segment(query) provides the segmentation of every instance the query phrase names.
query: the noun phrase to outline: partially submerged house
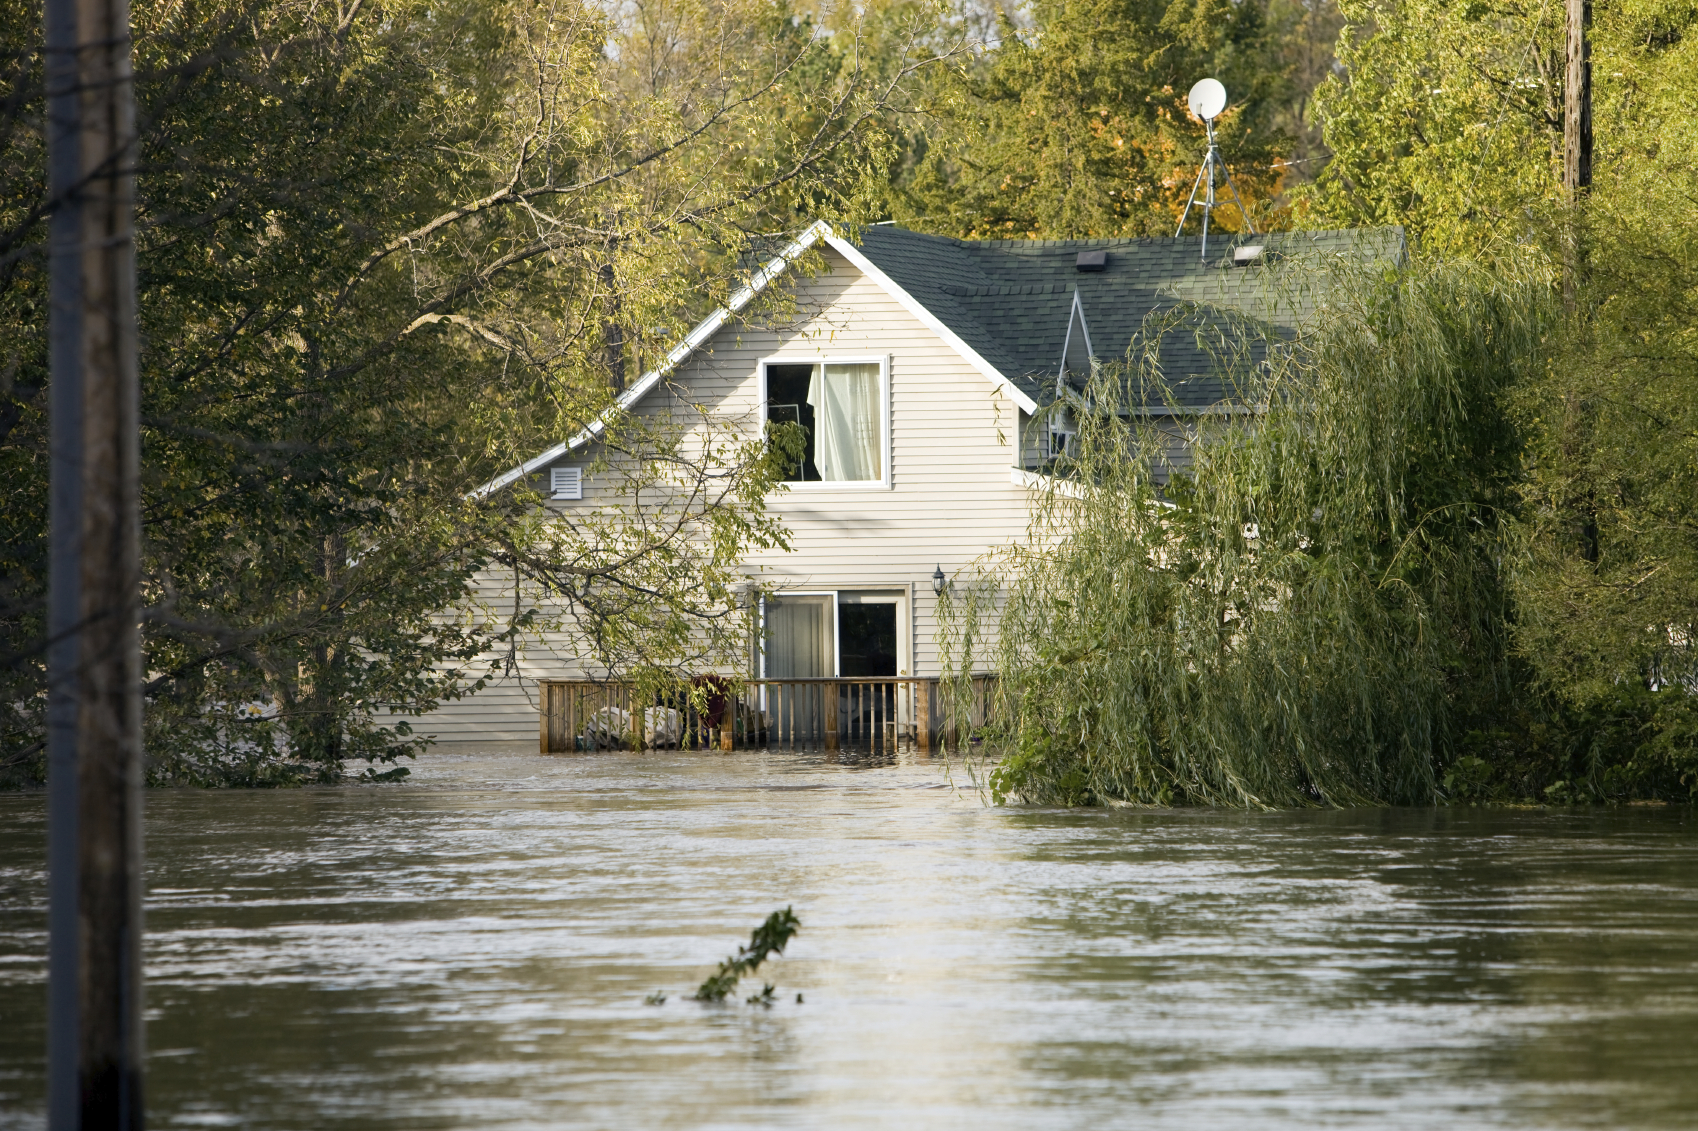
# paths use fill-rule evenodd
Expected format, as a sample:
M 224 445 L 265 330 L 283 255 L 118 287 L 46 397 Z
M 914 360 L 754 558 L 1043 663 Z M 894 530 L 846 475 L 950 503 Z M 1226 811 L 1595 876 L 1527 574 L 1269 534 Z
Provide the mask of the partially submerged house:
M 621 406 L 633 413 L 667 413 L 700 404 L 758 436 L 766 421 L 798 421 L 809 434 L 807 455 L 792 484 L 768 502 L 792 533 L 792 552 L 756 555 L 746 565 L 769 595 L 761 610 L 762 639 L 749 660 L 755 677 L 936 677 L 940 665 L 933 574 L 949 574 L 1025 535 L 1042 474 L 1068 441 L 1068 417 L 1053 410 L 1061 386 L 1081 384 L 1095 360 L 1120 360 L 1150 315 L 1190 302 L 1240 314 L 1280 333 L 1292 332 L 1314 310 L 1314 291 L 1284 284 L 1325 257 L 1384 260 L 1401 252 L 1398 232 L 1333 232 L 1213 237 L 1204 256 L 1199 238 L 964 242 L 880 224 L 849 237 L 817 222 L 622 395 Z M 417 728 L 444 743 L 535 747 L 540 682 L 599 675 L 580 668 L 569 640 L 528 647 L 514 676 L 425 717 Z M 1198 419 L 1236 407 L 1209 351 L 1176 335 L 1161 348 L 1171 392 L 1128 409 L 1163 421 L 1173 435 L 1172 464 L 1181 468 Z M 529 479 L 556 509 L 605 504 L 594 474 L 596 437 L 593 430 L 563 442 L 486 485 L 493 492 Z M 788 287 L 793 315 L 767 323 L 746 316 L 760 291 Z M 794 264 L 812 249 L 819 269 L 804 273 Z

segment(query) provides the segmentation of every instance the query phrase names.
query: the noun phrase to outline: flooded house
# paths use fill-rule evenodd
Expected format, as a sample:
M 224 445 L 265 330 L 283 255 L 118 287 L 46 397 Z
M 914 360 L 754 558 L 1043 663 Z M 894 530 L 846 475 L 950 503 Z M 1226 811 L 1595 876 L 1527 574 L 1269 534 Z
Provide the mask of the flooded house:
M 768 421 L 798 422 L 807 435 L 805 456 L 787 486 L 767 501 L 790 533 L 791 551 L 755 554 L 747 561 L 755 632 L 745 673 L 762 735 L 783 729 L 785 711 L 817 740 L 865 724 L 869 741 L 927 742 L 934 705 L 926 685 L 940 674 L 938 607 L 947 577 L 1027 533 L 1036 492 L 1073 435 L 1065 392 L 1082 388 L 1095 363 L 1120 361 L 1154 314 L 1199 305 L 1290 333 L 1316 306 L 1314 291 L 1281 283 L 1329 256 L 1382 257 L 1402 248 L 1398 232 L 1335 232 L 1149 239 L 968 241 L 880 225 L 845 234 L 821 221 L 790 243 L 618 398 L 620 409 L 637 415 L 708 411 L 757 437 Z M 571 639 L 530 641 L 505 678 L 416 722 L 441 745 L 569 749 L 583 745 L 588 708 L 568 690 L 605 674 L 581 666 Z M 1241 410 L 1197 336 L 1173 333 L 1160 346 L 1166 392 L 1125 406 L 1170 436 L 1168 465 L 1177 472 L 1210 414 Z M 609 485 L 597 481 L 598 437 L 592 429 L 535 456 L 484 486 L 486 494 L 529 482 L 560 513 L 609 504 Z M 769 288 L 784 288 L 784 317 L 759 315 Z M 491 604 L 513 599 L 493 575 L 485 580 Z

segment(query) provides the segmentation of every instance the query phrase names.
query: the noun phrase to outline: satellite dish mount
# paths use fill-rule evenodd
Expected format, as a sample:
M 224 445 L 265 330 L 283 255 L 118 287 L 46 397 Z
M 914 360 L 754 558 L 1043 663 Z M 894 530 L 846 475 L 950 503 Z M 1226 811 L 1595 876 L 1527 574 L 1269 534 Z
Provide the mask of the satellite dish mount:
M 1201 209 L 1203 222 L 1201 256 L 1206 262 L 1208 233 L 1212 211 L 1217 205 L 1215 194 L 1215 173 L 1217 166 L 1250 234 L 1255 234 L 1254 226 L 1231 180 L 1229 171 L 1221 160 L 1212 121 L 1226 108 L 1227 94 L 1222 84 L 1213 78 L 1203 78 L 1193 86 L 1187 96 L 1190 111 L 1204 122 L 1207 133 L 1207 151 L 1189 199 L 1176 230 L 1176 238 L 1181 234 L 1192 207 Z

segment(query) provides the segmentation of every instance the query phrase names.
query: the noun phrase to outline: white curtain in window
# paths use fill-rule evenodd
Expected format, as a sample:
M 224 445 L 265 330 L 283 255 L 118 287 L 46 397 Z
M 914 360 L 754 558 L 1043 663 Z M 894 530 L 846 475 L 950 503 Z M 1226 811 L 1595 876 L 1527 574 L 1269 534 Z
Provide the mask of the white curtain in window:
M 831 598 L 788 597 L 768 600 L 766 607 L 767 634 L 766 677 L 780 679 L 825 677 L 833 674 L 831 638 Z
M 815 460 L 824 481 L 863 481 L 881 479 L 882 419 L 880 391 L 880 365 L 874 364 L 831 364 L 815 367 L 807 398 L 815 413 Z

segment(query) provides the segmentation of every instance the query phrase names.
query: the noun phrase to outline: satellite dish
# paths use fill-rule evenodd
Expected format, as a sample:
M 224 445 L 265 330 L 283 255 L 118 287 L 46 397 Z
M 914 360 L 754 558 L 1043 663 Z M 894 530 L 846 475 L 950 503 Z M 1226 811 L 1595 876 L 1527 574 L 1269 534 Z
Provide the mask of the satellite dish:
M 1205 78 L 1198 81 L 1191 89 L 1188 95 L 1188 104 L 1191 112 L 1204 121 L 1210 121 L 1224 110 L 1227 102 L 1227 92 L 1220 82 L 1212 78 Z

